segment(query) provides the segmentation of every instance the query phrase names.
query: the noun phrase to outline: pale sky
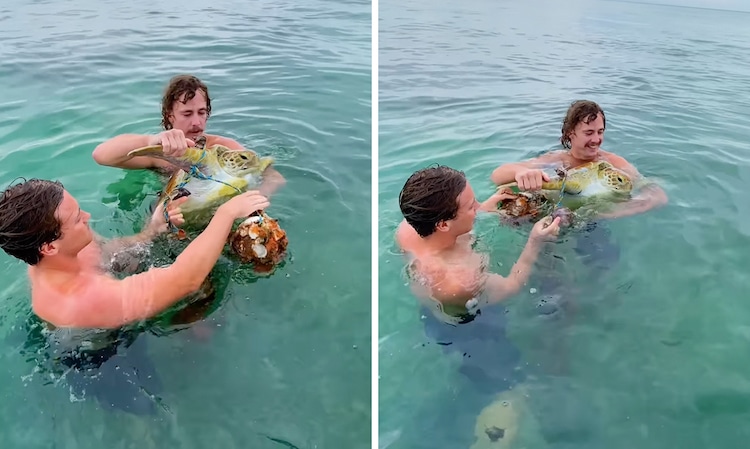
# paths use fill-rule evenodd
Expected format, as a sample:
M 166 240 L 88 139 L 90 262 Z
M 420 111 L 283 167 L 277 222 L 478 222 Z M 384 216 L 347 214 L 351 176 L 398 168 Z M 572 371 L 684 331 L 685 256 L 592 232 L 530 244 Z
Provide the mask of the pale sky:
M 682 6 L 699 7 L 750 12 L 750 0 L 643 0 L 644 2 L 658 4 L 662 4 Z

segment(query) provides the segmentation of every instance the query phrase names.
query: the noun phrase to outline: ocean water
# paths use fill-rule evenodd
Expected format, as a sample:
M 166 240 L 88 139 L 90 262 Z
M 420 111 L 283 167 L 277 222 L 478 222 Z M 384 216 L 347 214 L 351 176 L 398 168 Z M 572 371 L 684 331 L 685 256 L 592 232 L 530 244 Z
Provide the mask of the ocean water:
M 153 392 L 156 414 L 142 417 L 111 409 L 91 396 L 81 398 L 47 369 L 46 352 L 32 317 L 24 265 L 2 253 L 0 259 L 0 446 L 4 448 L 208 448 L 287 448 L 370 447 L 371 436 L 370 365 L 371 182 L 371 5 L 368 1 L 248 2 L 231 1 L 89 2 L 26 0 L 1 6 L 0 75 L 2 114 L 0 121 L 0 182 L 4 187 L 17 177 L 59 179 L 91 215 L 94 231 L 109 238 L 138 232 L 161 183 L 155 174 L 97 166 L 90 154 L 99 142 L 121 133 L 159 133 L 161 94 L 171 75 L 193 73 L 208 84 L 214 105 L 207 132 L 229 136 L 264 155 L 271 155 L 288 184 L 274 195 L 268 213 L 279 219 L 289 238 L 289 258 L 271 277 L 257 277 L 222 258 L 215 271 L 222 287 L 218 299 L 199 321 L 181 326 L 158 323 L 137 338 L 143 377 L 157 375 L 162 387 Z
M 519 352 L 508 364 L 524 375 L 513 389 L 525 409 L 512 448 L 729 448 L 742 446 L 750 434 L 745 423 L 750 415 L 750 374 L 745 357 L 750 338 L 746 267 L 750 262 L 750 212 L 746 195 L 750 172 L 750 131 L 746 93 L 750 79 L 748 13 L 610 1 L 532 2 L 469 0 L 464 2 L 380 1 L 379 104 L 379 409 L 381 449 L 470 447 L 474 439 L 474 421 L 491 394 L 480 391 L 458 370 L 463 357 L 427 337 L 421 312 L 405 281 L 402 261 L 392 237 L 399 220 L 398 194 L 410 173 L 436 162 L 464 170 L 480 201 L 494 192 L 489 173 L 497 166 L 559 148 L 560 127 L 567 107 L 576 99 L 591 99 L 603 106 L 608 121 L 603 148 L 625 157 L 643 174 L 660 184 L 670 199 L 664 208 L 605 223 L 610 242 L 620 254 L 600 273 L 585 265 L 574 249 L 576 238 L 567 233 L 544 254 L 526 290 L 498 308 L 508 342 L 495 346 L 496 354 Z M 477 219 L 476 234 L 497 272 L 506 275 L 526 240 L 528 229 L 499 226 L 492 216 Z M 578 311 L 565 323 L 545 318 L 536 311 L 543 274 L 557 274 Z

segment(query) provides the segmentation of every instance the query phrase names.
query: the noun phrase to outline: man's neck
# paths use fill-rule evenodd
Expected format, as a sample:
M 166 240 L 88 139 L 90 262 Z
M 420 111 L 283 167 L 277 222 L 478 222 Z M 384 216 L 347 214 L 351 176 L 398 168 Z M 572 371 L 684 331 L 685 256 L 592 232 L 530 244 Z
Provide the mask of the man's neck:
M 424 251 L 432 253 L 440 253 L 451 249 L 455 247 L 458 238 L 448 233 L 436 232 L 429 236 L 422 238 L 422 246 Z

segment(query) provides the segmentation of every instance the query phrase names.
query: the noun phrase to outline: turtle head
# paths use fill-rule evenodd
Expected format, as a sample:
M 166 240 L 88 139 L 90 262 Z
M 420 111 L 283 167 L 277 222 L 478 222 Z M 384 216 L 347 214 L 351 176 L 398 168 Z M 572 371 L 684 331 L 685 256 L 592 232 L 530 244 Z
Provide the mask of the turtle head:
M 244 177 L 250 174 L 260 175 L 264 172 L 266 168 L 274 162 L 272 158 L 268 157 L 261 157 L 252 150 L 233 150 L 223 147 L 217 147 L 217 157 L 220 165 L 224 171 L 233 176 L 238 177 Z
M 608 163 L 603 163 L 599 165 L 600 176 L 605 185 L 607 185 L 612 191 L 623 194 L 629 194 L 633 188 L 633 183 L 629 176 L 623 171 L 615 167 Z

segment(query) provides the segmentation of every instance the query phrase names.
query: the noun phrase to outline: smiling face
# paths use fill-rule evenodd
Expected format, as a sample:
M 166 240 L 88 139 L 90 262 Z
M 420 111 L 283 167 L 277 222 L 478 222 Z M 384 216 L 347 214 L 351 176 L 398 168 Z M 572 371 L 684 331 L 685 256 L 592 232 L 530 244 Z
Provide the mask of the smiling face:
M 580 100 L 572 103 L 567 112 L 562 124 L 561 143 L 570 150 L 570 154 L 576 159 L 587 161 L 596 159 L 603 140 L 606 123 L 606 117 L 600 106 L 596 102 L 585 100 Z
M 570 142 L 570 152 L 573 157 L 580 160 L 594 160 L 596 157 L 603 141 L 605 129 L 602 114 L 597 114 L 596 118 L 588 122 L 584 121 L 579 122 L 569 136 Z

